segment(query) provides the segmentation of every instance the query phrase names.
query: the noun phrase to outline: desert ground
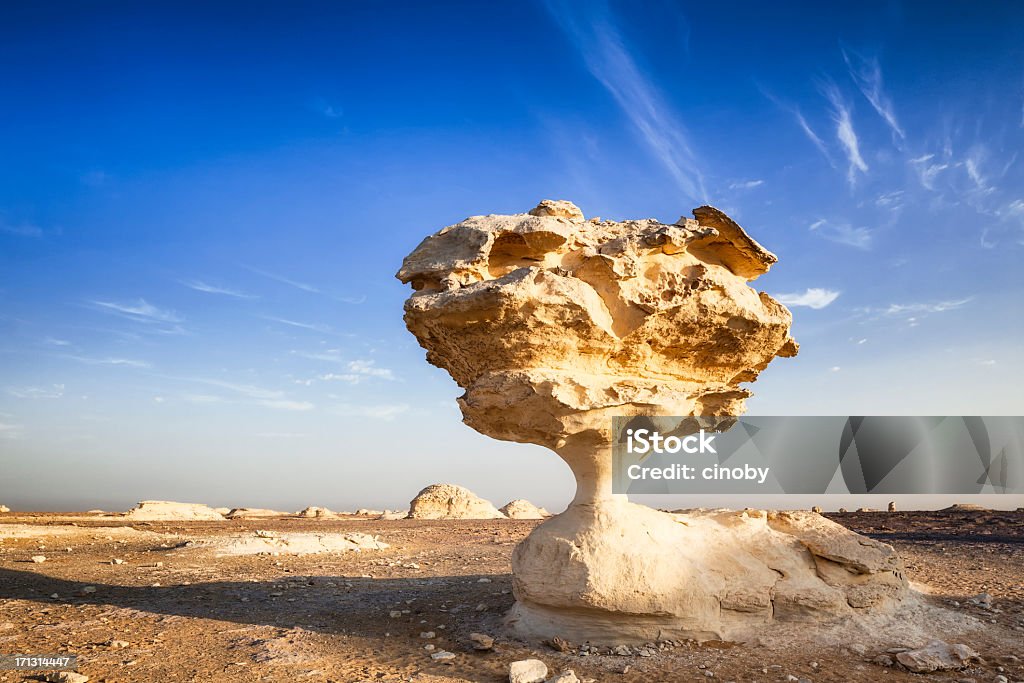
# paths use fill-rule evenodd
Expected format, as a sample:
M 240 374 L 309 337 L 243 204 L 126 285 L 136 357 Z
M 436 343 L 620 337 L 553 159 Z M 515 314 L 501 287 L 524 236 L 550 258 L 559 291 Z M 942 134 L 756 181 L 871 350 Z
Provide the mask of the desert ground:
M 982 658 L 962 670 L 920 675 L 892 664 L 893 653 L 924 642 L 838 642 L 822 629 L 800 639 L 742 644 L 681 641 L 656 643 L 616 653 L 578 643 L 547 644 L 518 642 L 503 629 L 503 616 L 513 603 L 510 557 L 513 548 L 540 522 L 531 520 L 380 520 L 363 515 L 334 519 L 276 518 L 181 522 L 144 522 L 86 513 L 8 513 L 0 517 L 0 654 L 77 654 L 80 672 L 93 681 L 122 682 L 192 681 L 507 682 L 509 662 L 531 658 L 543 660 L 552 676 L 571 668 L 581 680 L 635 682 L 706 681 L 1024 681 L 1024 512 L 968 511 L 949 512 L 885 512 L 826 514 L 836 522 L 895 546 L 902 555 L 910 578 L 932 603 L 973 619 L 974 627 L 947 640 L 971 646 Z M 377 538 L 389 547 L 307 554 L 242 554 L 251 540 L 281 539 L 305 532 L 328 539 L 355 532 Z M 43 673 L 0 671 L 0 681 L 46 680 Z M 471 633 L 493 636 L 493 648 L 475 650 Z

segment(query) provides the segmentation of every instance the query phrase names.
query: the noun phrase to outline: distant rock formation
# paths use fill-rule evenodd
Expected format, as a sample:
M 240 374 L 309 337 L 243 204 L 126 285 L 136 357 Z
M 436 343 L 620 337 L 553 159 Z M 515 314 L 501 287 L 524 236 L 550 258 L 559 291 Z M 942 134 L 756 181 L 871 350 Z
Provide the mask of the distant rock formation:
M 542 445 L 555 451 L 574 472 L 577 493 L 567 510 L 537 526 L 512 554 L 513 591 L 517 600 L 508 621 L 524 636 L 596 643 L 642 642 L 681 637 L 738 639 L 760 633 L 770 622 L 840 619 L 888 608 L 906 595 L 907 586 L 892 548 L 852 532 L 817 514 L 709 511 L 672 516 L 612 494 L 612 416 L 637 416 L 668 431 L 684 425 L 661 416 L 742 416 L 751 383 L 775 357 L 794 357 L 799 347 L 790 334 L 791 314 L 780 302 L 748 285 L 778 260 L 721 211 L 706 205 L 670 225 L 651 219 L 616 221 L 589 219 L 571 202 L 546 200 L 525 214 L 474 216 L 427 237 L 404 261 L 396 276 L 415 290 L 405 304 L 405 321 L 433 364 L 446 370 L 465 391 L 458 401 L 466 425 L 497 439 Z M 459 497 L 440 491 L 424 498 L 424 508 L 444 513 Z M 409 516 L 417 518 L 419 496 Z
M 989 511 L 989 508 L 978 504 L 968 503 L 957 503 L 941 510 L 944 512 L 985 512 Z
M 125 516 L 130 519 L 140 521 L 224 521 L 224 516 L 204 504 L 183 503 L 168 501 L 151 501 L 142 501 L 134 508 L 128 511 Z
M 229 519 L 252 519 L 265 518 L 282 517 L 288 515 L 288 513 L 269 509 L 249 508 L 233 508 L 225 516 Z
M 4 505 L 0 505 L 0 513 L 7 513 L 11 511 L 8 507 Z
M 466 488 L 451 484 L 434 484 L 422 489 L 411 502 L 408 518 L 413 519 L 497 519 L 505 516 L 488 501 L 480 498 Z
M 409 509 L 404 510 L 386 510 L 376 519 L 384 521 L 391 521 L 409 518 Z
M 296 513 L 296 516 L 306 518 L 318 518 L 322 519 L 329 518 L 338 518 L 342 516 L 338 513 L 324 507 L 310 506 Z
M 551 516 L 549 512 L 543 508 L 533 505 L 530 501 L 523 499 L 517 499 L 511 501 L 499 509 L 506 517 L 514 519 L 542 519 Z

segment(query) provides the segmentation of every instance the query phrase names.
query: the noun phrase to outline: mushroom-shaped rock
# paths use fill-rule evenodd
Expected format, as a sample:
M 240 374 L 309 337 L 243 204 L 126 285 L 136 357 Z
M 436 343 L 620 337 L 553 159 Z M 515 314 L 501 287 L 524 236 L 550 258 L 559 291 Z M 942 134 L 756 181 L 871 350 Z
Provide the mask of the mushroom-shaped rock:
M 492 519 L 505 517 L 490 502 L 479 497 L 465 487 L 449 484 L 433 484 L 421 490 L 410 503 L 408 518 L 413 519 Z
M 793 357 L 799 348 L 790 335 L 791 314 L 781 303 L 748 285 L 778 260 L 724 213 L 708 205 L 671 225 L 648 219 L 622 221 L 588 220 L 571 202 L 546 200 L 526 214 L 475 216 L 427 237 L 404 261 L 397 277 L 415 290 L 405 304 L 405 323 L 427 352 L 427 361 L 446 370 L 465 392 L 458 400 L 466 425 L 497 439 L 536 444 L 552 449 L 570 466 L 577 483 L 576 495 L 566 511 L 540 524 L 513 552 L 514 607 L 508 619 L 521 636 L 623 644 L 681 637 L 742 639 L 775 620 L 848 617 L 860 609 L 882 609 L 902 598 L 907 586 L 889 546 L 859 546 L 865 539 L 817 515 L 770 517 L 763 512 L 667 514 L 612 494 L 612 416 L 739 416 L 751 392 L 743 385 L 754 381 L 775 357 Z

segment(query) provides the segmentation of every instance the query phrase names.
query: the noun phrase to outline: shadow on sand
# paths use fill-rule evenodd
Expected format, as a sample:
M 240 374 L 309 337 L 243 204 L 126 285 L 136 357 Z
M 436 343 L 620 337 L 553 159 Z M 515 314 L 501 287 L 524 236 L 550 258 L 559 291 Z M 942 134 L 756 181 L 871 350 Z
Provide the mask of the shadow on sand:
M 0 568 L 0 600 L 27 600 L 49 605 L 96 605 L 131 609 L 155 614 L 227 621 L 249 625 L 263 625 L 286 629 L 298 627 L 319 632 L 380 637 L 390 629 L 415 624 L 417 629 L 421 618 L 436 619 L 439 610 L 456 616 L 471 617 L 476 622 L 498 622 L 513 602 L 512 595 L 500 593 L 511 588 L 511 575 L 472 575 L 393 579 L 326 576 L 287 575 L 276 580 L 254 581 L 222 581 L 162 586 L 129 586 L 67 580 L 48 576 L 37 572 Z M 476 612 L 472 607 L 486 597 L 489 608 L 486 613 Z M 389 612 L 396 609 L 409 609 L 401 618 L 389 618 Z M 439 607 L 446 601 L 448 608 Z

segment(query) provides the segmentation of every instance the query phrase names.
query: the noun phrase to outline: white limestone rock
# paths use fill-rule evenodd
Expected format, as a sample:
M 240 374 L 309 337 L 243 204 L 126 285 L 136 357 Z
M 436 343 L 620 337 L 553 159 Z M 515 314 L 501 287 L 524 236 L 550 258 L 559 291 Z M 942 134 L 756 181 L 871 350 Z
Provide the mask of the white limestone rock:
M 494 507 L 492 503 L 477 496 L 466 488 L 451 484 L 434 484 L 422 489 L 411 502 L 408 518 L 413 519 L 489 519 L 504 518 L 503 514 Z

